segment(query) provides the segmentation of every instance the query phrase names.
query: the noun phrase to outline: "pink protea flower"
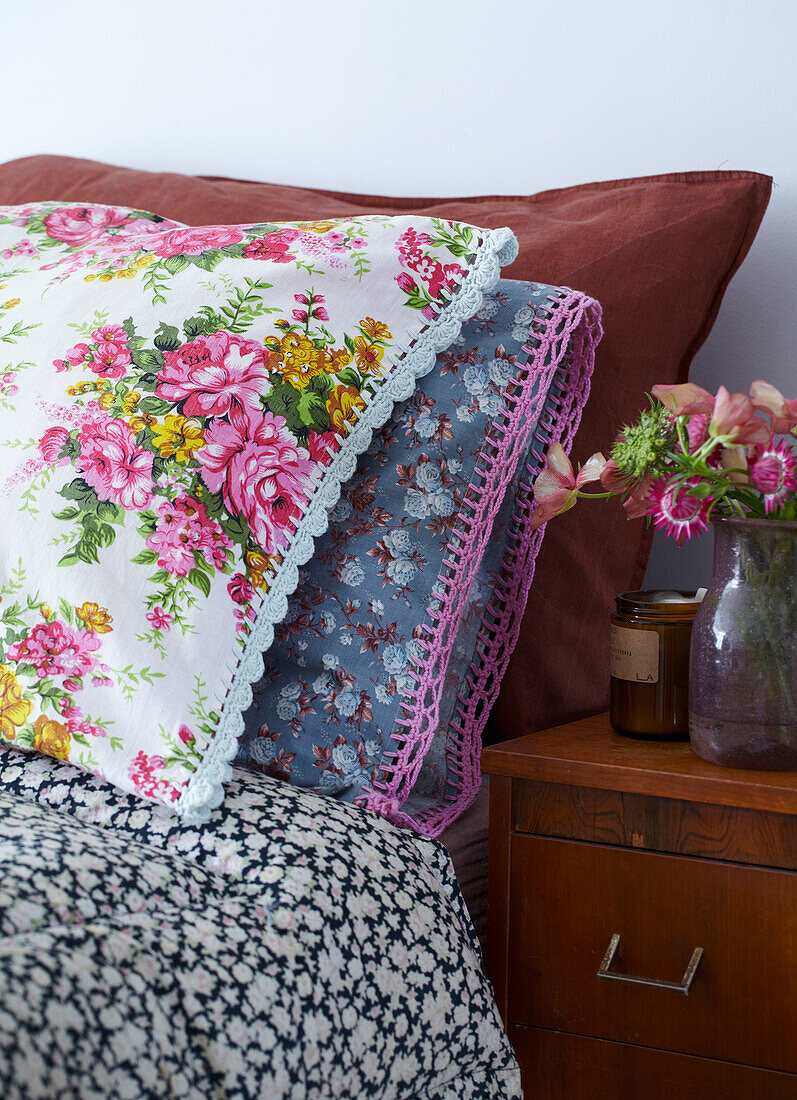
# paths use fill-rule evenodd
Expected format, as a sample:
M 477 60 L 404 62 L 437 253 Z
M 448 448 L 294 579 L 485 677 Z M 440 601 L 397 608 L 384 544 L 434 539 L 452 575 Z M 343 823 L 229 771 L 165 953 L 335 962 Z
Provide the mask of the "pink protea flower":
M 191 744 L 195 739 L 194 735 L 188 727 L 184 724 L 180 726 L 178 733 L 178 738 L 185 744 Z
M 15 662 L 30 664 L 36 669 L 37 676 L 41 679 L 56 676 L 70 678 L 73 683 L 97 666 L 96 658 L 92 655 L 100 646 L 100 640 L 94 633 L 77 630 L 57 620 L 53 619 L 34 626 L 26 637 L 15 643 L 7 652 L 7 660 Z
M 168 231 L 148 245 L 160 257 L 170 257 L 180 255 L 197 255 L 205 251 L 241 242 L 243 238 L 242 230 L 234 226 L 214 226 L 210 227 L 187 227 Z
M 532 514 L 530 528 L 534 529 L 540 526 L 551 518 L 572 508 L 576 501 L 580 489 L 586 484 L 600 479 L 607 461 L 601 453 L 593 454 L 576 475 L 569 459 L 560 443 L 554 442 L 549 449 L 546 467 L 536 478 L 534 484 L 534 495 L 537 506 Z
M 746 395 L 739 393 L 730 393 L 725 386 L 720 386 L 717 392 L 713 414 L 709 429 L 711 435 L 725 439 L 739 445 L 757 443 L 768 443 L 772 434 L 770 426 L 757 416 L 752 402 Z
M 696 486 L 700 484 L 700 478 L 692 478 L 679 485 L 672 480 L 659 479 L 652 482 L 647 492 L 648 512 L 653 518 L 654 526 L 675 539 L 679 545 L 694 535 L 700 534 L 707 529 L 707 522 L 713 498 L 698 498 L 689 492 L 689 485 Z
M 764 446 L 756 446 L 749 472 L 752 484 L 763 496 L 766 513 L 771 513 L 784 504 L 797 487 L 797 456 L 784 439 Z
M 126 422 L 119 419 L 97 416 L 84 424 L 78 435 L 80 454 L 75 463 L 87 482 L 93 487 L 101 500 L 109 500 L 127 509 L 144 509 L 152 500 L 152 453 L 136 445 L 135 438 Z
M 201 336 L 173 351 L 165 353 L 165 364 L 159 374 L 160 381 L 156 391 L 158 396 L 168 401 L 184 401 L 184 414 L 189 417 L 224 416 L 234 404 L 241 409 L 259 410 L 261 393 L 268 392 L 269 373 L 266 349 L 257 342 L 222 331 L 206 336 Z
M 772 385 L 762 380 L 757 380 L 750 387 L 750 398 L 756 409 L 768 413 L 771 419 L 772 434 L 797 434 L 797 399 L 788 400 Z
M 268 556 L 287 544 L 292 522 L 300 515 L 300 505 L 309 500 L 310 482 L 316 466 L 288 429 L 284 418 L 271 413 L 246 415 L 237 405 L 230 410 L 230 422 L 214 419 L 206 433 L 206 446 L 196 453 L 202 467 L 202 478 L 213 493 L 222 490 L 225 507 L 234 515 L 240 514 L 246 518 L 255 541 Z
M 53 210 L 43 221 L 48 237 L 64 242 L 73 247 L 83 245 L 104 235 L 109 228 L 122 226 L 127 219 L 127 212 L 116 207 L 96 205 L 91 207 L 81 206 L 64 207 Z

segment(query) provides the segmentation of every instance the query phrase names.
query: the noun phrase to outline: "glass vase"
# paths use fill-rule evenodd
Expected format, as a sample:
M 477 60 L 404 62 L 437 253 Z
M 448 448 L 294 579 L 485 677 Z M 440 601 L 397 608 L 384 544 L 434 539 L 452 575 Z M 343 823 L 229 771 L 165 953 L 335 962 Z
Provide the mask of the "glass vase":
M 718 517 L 714 522 L 715 538 L 713 578 L 693 624 L 690 659 L 689 714 L 690 739 L 694 751 L 706 760 L 731 767 L 776 770 L 797 769 L 797 522 Z

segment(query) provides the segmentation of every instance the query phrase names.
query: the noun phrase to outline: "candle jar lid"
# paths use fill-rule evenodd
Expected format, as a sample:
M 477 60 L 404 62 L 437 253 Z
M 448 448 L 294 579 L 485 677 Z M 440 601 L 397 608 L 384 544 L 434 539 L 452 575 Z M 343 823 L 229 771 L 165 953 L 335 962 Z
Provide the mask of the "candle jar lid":
M 702 594 L 693 591 L 656 589 L 658 590 L 636 590 L 619 594 L 616 598 L 617 614 L 623 617 L 641 619 L 651 622 L 691 621 L 695 616 L 701 604 Z

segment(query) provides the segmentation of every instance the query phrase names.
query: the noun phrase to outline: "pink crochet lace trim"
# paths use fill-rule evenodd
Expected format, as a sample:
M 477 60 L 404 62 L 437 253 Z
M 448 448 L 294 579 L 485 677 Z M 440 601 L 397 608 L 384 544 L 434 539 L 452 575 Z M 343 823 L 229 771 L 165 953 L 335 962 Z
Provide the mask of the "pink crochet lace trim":
M 560 296 L 548 295 L 548 316 L 541 331 L 534 331 L 524 347 L 528 359 L 507 393 L 507 411 L 479 458 L 465 501 L 470 513 L 463 511 L 449 544 L 449 553 L 438 581 L 444 592 L 439 611 L 430 613 L 435 625 L 421 644 L 427 656 L 423 667 L 413 671 L 415 691 L 404 703 L 393 738 L 397 745 L 365 805 L 396 823 L 435 837 L 473 802 L 481 783 L 479 764 L 482 732 L 517 640 L 544 528 L 531 532 L 527 524 L 533 507 L 531 482 L 551 442 L 558 440 L 569 451 L 587 399 L 596 346 L 602 334 L 599 303 L 581 293 L 563 289 Z M 510 537 L 497 584 L 481 624 L 465 692 L 461 690 L 454 718 L 447 731 L 448 775 L 454 778 L 441 805 L 416 817 L 402 811 L 437 729 L 445 675 L 472 583 L 482 559 L 497 514 L 528 444 L 532 427 L 536 431 L 517 494 Z M 553 407 L 540 419 L 551 396 Z

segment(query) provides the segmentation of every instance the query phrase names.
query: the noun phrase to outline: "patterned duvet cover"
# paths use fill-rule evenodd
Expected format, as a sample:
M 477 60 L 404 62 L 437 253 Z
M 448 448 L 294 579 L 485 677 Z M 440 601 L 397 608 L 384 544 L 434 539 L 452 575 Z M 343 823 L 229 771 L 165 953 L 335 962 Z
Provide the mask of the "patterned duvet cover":
M 186 825 L 164 809 L 128 796 L 62 762 L 0 749 L 0 1096 L 5 1100 L 142 1100 L 152 1097 L 228 1100 L 338 1097 L 407 1100 L 520 1097 L 519 1074 L 482 970 L 479 949 L 443 846 L 392 826 L 373 814 L 237 769 L 224 804 L 205 825 Z

